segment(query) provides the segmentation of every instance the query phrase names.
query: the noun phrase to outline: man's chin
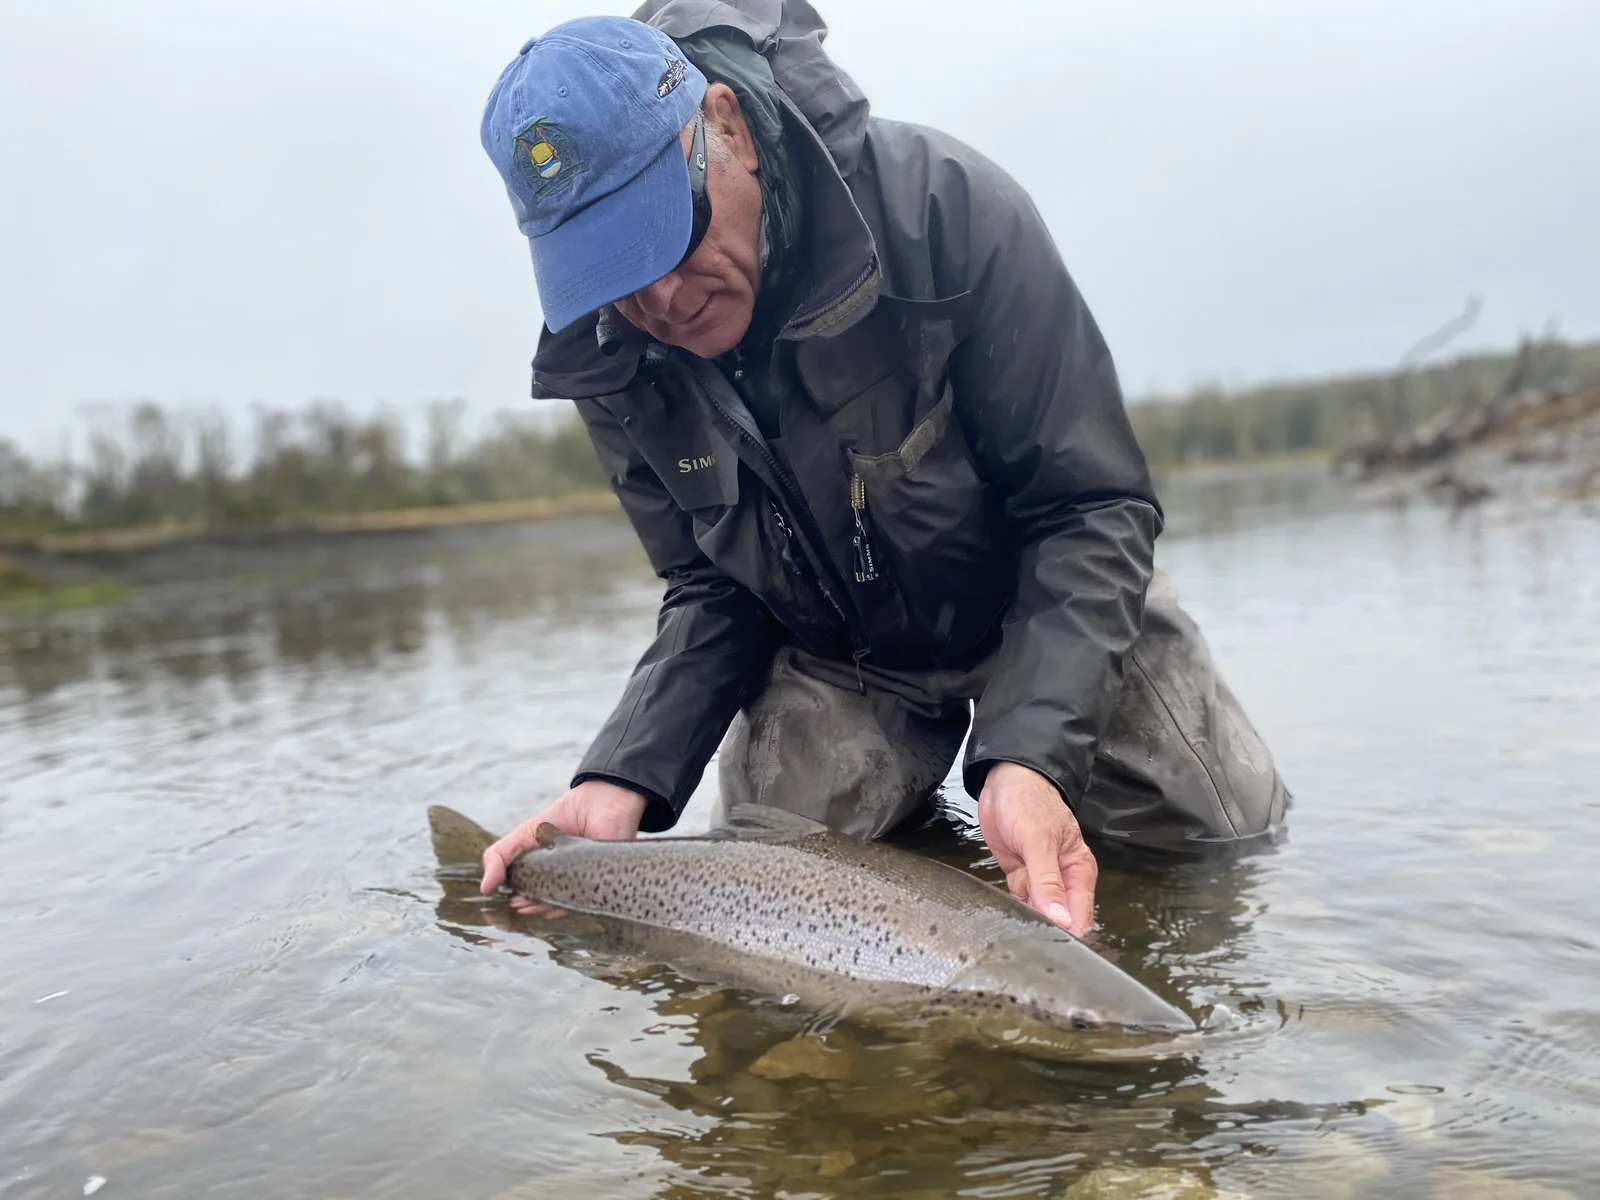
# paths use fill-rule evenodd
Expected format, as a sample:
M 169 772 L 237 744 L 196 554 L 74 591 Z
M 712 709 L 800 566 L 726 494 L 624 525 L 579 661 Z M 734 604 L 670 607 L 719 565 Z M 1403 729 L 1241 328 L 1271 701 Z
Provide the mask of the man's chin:
M 674 338 L 674 344 L 701 358 L 714 359 L 728 352 L 738 345 L 748 329 L 751 317 L 750 311 L 739 314 L 731 313 L 719 320 L 707 323 L 707 328 L 686 330 L 680 340 Z

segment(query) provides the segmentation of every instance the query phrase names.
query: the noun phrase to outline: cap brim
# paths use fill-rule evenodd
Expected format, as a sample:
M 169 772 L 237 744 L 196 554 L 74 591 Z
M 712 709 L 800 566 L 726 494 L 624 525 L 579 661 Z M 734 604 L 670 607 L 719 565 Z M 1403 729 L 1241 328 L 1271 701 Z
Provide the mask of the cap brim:
M 686 156 L 678 139 L 672 139 L 657 158 L 627 184 L 580 210 L 549 233 L 530 239 L 538 291 L 546 324 L 554 333 L 572 324 L 585 315 L 659 280 L 679 265 L 690 239 L 693 221 L 691 190 Z

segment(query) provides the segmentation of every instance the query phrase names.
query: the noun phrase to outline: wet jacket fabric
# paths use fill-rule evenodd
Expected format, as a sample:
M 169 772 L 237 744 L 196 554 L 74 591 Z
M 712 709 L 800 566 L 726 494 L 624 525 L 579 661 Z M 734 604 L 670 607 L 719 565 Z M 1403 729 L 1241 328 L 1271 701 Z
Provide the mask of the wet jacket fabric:
M 773 64 L 791 159 L 806 179 L 808 287 L 768 356 L 718 365 L 655 342 L 610 313 L 543 337 L 534 364 L 534 395 L 573 398 L 611 483 L 666 588 L 656 635 L 574 777 L 618 781 L 647 795 L 646 832 L 672 826 L 734 716 L 754 696 L 778 647 L 790 642 L 821 658 L 884 670 L 964 670 L 990 657 L 990 681 L 976 705 L 964 776 L 974 795 L 993 761 L 1017 761 L 1051 777 L 1070 805 L 1079 801 L 1140 626 L 1161 514 L 1104 342 L 1031 200 L 1006 173 L 972 149 L 937 131 L 870 116 L 862 93 L 821 51 L 823 24 L 802 0 L 654 0 L 637 14 L 677 39 L 716 26 L 748 38 Z M 777 435 L 765 436 L 751 408 L 777 414 Z

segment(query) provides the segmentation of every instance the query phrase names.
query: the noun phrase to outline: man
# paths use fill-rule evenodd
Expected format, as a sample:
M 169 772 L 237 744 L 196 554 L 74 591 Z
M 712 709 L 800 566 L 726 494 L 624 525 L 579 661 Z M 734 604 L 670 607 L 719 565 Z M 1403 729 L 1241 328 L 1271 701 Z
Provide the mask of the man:
M 919 808 L 943 781 L 971 725 L 962 778 L 1012 892 L 1078 934 L 1091 925 L 1097 864 L 1082 834 L 1153 845 L 1262 836 L 1281 821 L 1286 797 L 1269 755 L 1214 669 L 1204 644 L 1151 559 L 1162 515 L 1124 409 L 1110 355 L 1031 201 L 1013 180 L 971 148 L 934 131 L 869 116 L 865 97 L 821 52 L 825 27 L 804 0 L 651 0 L 634 20 L 599 18 L 570 22 L 527 44 L 498 80 L 481 131 L 530 246 L 547 327 L 534 362 L 534 395 L 574 399 L 607 474 L 666 589 L 656 636 L 564 795 L 486 852 L 484 890 L 492 893 L 541 820 L 586 837 L 623 838 L 672 826 L 720 742 L 721 801 L 781 805 L 862 837 L 880 836 Z

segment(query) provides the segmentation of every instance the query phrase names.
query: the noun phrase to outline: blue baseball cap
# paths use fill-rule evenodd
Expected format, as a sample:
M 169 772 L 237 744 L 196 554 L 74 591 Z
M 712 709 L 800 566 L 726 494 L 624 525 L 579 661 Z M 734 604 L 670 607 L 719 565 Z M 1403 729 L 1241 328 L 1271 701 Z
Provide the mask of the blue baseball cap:
M 665 33 L 631 18 L 597 17 L 569 21 L 526 43 L 500 76 L 489 98 L 481 126 L 481 142 L 505 182 L 520 229 L 529 238 L 539 296 L 546 323 L 554 331 L 665 276 L 679 264 L 690 241 L 693 219 L 689 168 L 679 136 L 700 105 L 708 83 Z

